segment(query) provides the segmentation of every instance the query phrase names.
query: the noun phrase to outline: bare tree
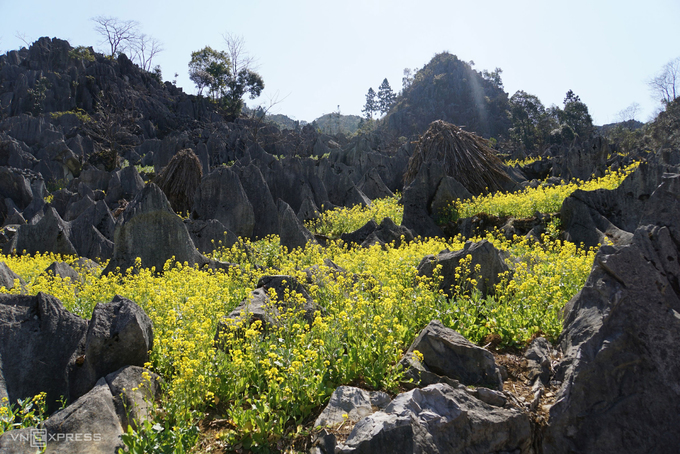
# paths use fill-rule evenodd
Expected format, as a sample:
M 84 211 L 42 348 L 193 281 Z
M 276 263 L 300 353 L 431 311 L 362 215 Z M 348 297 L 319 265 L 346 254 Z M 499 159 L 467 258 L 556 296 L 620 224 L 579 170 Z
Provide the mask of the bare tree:
M 25 45 L 26 48 L 29 48 L 31 45 L 31 41 L 27 36 L 25 33 L 20 33 L 18 30 L 15 34 L 15 37 L 22 41 Z
M 91 19 L 95 24 L 95 31 L 99 33 L 103 38 L 102 43 L 108 43 L 110 47 L 110 55 L 115 56 L 133 44 L 133 42 L 139 38 L 138 31 L 138 22 L 130 20 L 124 21 L 114 17 L 104 16 L 97 16 Z
M 639 114 L 641 110 L 639 103 L 635 102 L 626 108 L 617 113 L 617 120 L 620 122 L 634 121 Z
M 648 83 L 654 97 L 659 100 L 664 104 L 668 104 L 677 98 L 680 93 L 680 57 L 668 62 L 657 76 L 651 79 Z
M 153 58 L 159 53 L 164 50 L 161 42 L 154 38 L 145 34 L 142 34 L 131 41 L 129 48 L 133 54 L 132 56 L 132 60 L 137 62 L 141 68 L 147 71 L 151 71 Z
M 232 73 L 237 74 L 242 70 L 246 70 L 257 69 L 253 67 L 255 62 L 254 58 L 248 55 L 247 51 L 245 49 L 245 41 L 243 37 L 231 34 L 232 33 L 226 33 L 222 35 L 227 49 L 226 51 L 229 57 L 231 64 Z

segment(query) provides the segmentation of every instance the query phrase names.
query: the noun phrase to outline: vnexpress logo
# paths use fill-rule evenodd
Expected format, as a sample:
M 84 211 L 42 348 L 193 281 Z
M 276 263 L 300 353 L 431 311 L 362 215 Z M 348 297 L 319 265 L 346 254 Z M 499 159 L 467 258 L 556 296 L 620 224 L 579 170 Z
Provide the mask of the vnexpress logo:
M 47 429 L 30 429 L 30 446 L 38 448 L 45 448 L 47 443 Z

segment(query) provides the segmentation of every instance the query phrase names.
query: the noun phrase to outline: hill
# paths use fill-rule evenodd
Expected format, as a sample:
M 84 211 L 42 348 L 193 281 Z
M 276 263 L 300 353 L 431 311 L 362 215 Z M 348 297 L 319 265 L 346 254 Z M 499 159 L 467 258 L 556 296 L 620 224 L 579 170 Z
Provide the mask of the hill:
M 416 73 L 412 82 L 398 97 L 396 103 L 383 119 L 383 127 L 399 136 L 412 137 L 425 131 L 432 121 L 441 120 L 457 125 L 486 138 L 506 136 L 510 123 L 506 112 L 508 108 L 508 95 L 503 89 L 499 76 L 495 79 L 473 69 L 470 64 L 447 52 L 436 54 L 432 60 Z

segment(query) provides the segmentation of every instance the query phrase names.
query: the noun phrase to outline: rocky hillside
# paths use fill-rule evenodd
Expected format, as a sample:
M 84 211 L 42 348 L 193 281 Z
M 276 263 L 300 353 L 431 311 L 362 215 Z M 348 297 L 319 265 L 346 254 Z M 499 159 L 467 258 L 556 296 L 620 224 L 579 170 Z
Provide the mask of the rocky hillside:
M 493 137 L 498 138 L 506 136 L 510 123 L 506 112 L 508 108 L 508 96 L 500 86 L 473 69 L 470 64 L 447 52 L 437 55 L 426 65 L 416 73 L 412 82 L 398 97 L 396 103 L 384 118 L 385 128 L 398 136 L 412 137 L 424 132 L 432 121 L 441 120 L 457 125 L 486 138 Z

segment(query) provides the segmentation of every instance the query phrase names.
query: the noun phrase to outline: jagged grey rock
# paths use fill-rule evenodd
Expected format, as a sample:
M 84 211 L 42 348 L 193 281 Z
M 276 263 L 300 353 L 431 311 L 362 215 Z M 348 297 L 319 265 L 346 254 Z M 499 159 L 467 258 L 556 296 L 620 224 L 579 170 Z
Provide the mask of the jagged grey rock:
M 148 361 L 149 353 L 153 346 L 153 328 L 151 320 L 139 306 L 130 300 L 117 295 L 108 303 L 99 303 L 95 306 L 85 339 L 84 357 L 75 391 L 79 395 L 85 394 L 99 378 L 128 365 L 142 366 Z
M 379 172 L 375 168 L 371 168 L 368 172 L 364 174 L 361 180 L 357 186 L 357 188 L 371 200 L 394 196 L 394 194 L 385 184 L 380 176 Z
M 423 356 L 421 363 L 425 370 L 434 374 L 456 380 L 465 385 L 481 386 L 499 390 L 503 389 L 502 379 L 494 358 L 490 352 L 473 344 L 455 331 L 446 327 L 439 320 L 433 320 L 421 331 L 409 348 L 401 362 L 407 369 L 407 378 L 412 378 L 417 382 L 421 380 L 421 374 L 409 364 L 409 358 L 413 358 L 414 350 L 418 350 Z M 430 381 L 434 377 L 428 376 Z
M 15 251 L 19 254 L 25 253 L 30 254 L 52 252 L 56 254 L 69 255 L 77 255 L 77 251 L 69 239 L 71 235 L 71 228 L 70 224 L 62 219 L 53 207 L 46 205 L 42 216 L 38 222 L 33 225 L 29 224 L 20 226 L 9 244 L 7 244 L 4 251 L 6 254 Z
M 390 396 L 386 393 L 381 391 L 369 391 L 350 386 L 340 386 L 333 393 L 327 405 L 315 421 L 314 427 L 329 427 L 336 426 L 345 422 L 356 423 L 363 418 L 372 414 L 379 410 L 384 410 L 391 400 Z
M 468 276 L 477 280 L 476 288 L 484 295 L 493 294 L 495 285 L 500 282 L 504 273 L 508 272 L 508 268 L 503 259 L 500 252 L 487 239 L 476 243 L 466 242 L 462 250 L 452 252 L 447 250 L 440 252 L 437 256 L 429 255 L 423 258 L 418 266 L 418 275 L 432 277 L 436 266 L 442 265 L 440 274 L 443 278 L 439 287 L 448 295 L 453 296 L 455 285 L 464 284 L 464 273 L 456 272 L 456 268 L 467 255 L 471 255 L 471 260 L 468 271 Z M 475 271 L 478 264 L 480 268 L 479 272 Z M 456 274 L 462 275 L 462 278 L 456 278 Z
M 184 221 L 185 224 L 194 244 L 201 253 L 206 254 L 210 253 L 220 246 L 230 248 L 238 241 L 238 237 L 234 233 L 230 231 L 219 221 L 215 219 L 211 219 L 206 221 L 202 220 L 193 220 L 189 219 Z
M 336 446 L 335 453 L 343 454 L 358 453 L 390 453 L 401 452 L 454 453 L 531 452 L 531 423 L 528 415 L 518 410 L 501 408 L 488 405 L 460 389 L 455 389 L 446 384 L 434 384 L 421 389 L 416 389 L 400 394 L 384 409 L 362 419 L 355 425 L 346 441 Z
M 542 452 L 560 453 L 575 452 L 674 452 L 680 444 L 679 419 L 680 397 L 680 356 L 676 347 L 680 342 L 680 181 L 680 175 L 671 175 L 653 193 L 647 205 L 655 211 L 646 211 L 630 243 L 624 246 L 602 246 L 596 256 L 593 268 L 584 287 L 565 307 L 564 330 L 560 338 L 564 359 L 558 368 L 557 375 L 563 383 L 550 410 L 549 424 L 542 433 Z
M 45 269 L 44 273 L 60 277 L 62 280 L 67 278 L 73 283 L 80 280 L 80 276 L 78 272 L 71 266 L 64 262 L 55 261 Z
M 443 168 L 440 164 L 434 162 L 423 164 L 415 178 L 404 190 L 402 197 L 403 205 L 404 209 L 403 214 L 402 225 L 410 229 L 415 236 L 430 237 L 442 237 L 444 236 L 442 231 L 433 218 L 430 210 L 432 201 L 434 197 L 442 179 L 445 176 Z
M 561 224 L 565 233 L 565 239 L 577 243 L 582 243 L 587 247 L 595 247 L 607 241 L 611 243 L 623 245 L 630 241 L 650 196 L 661 182 L 666 166 L 653 162 L 639 164 L 639 168 L 626 178 L 619 187 L 613 190 L 602 189 L 593 191 L 576 190 L 564 200 L 560 213 Z
M 196 191 L 194 198 L 193 218 L 202 220 L 217 219 L 230 231 L 240 237 L 252 238 L 255 220 L 253 208 L 237 175 L 230 168 L 220 167 L 204 177 Z
M 549 381 L 551 370 L 551 348 L 549 343 L 544 337 L 538 337 L 532 341 L 524 355 L 527 360 L 527 368 L 528 370 L 526 374 L 529 381 L 533 383 L 538 377 L 543 385 L 547 386 Z
M 208 264 L 209 260 L 198 252 L 181 218 L 174 213 L 164 193 L 154 183 L 149 183 L 127 207 L 118 220 L 114 235 L 114 247 L 113 256 L 103 274 L 114 271 L 118 268 L 122 271 L 134 266 L 138 256 L 141 260 L 141 266 L 147 268 L 155 267 L 156 271 L 163 271 L 164 264 L 172 258 L 181 263 L 187 262 L 191 266 L 197 265 L 202 266 Z
M 142 366 L 148 359 L 148 351 L 152 346 L 153 333 L 150 320 L 138 306 L 131 301 L 116 297 L 110 303 L 97 305 L 89 322 L 65 310 L 61 302 L 52 296 L 41 293 L 35 296 L 0 295 L 0 378 L 0 397 L 7 397 L 11 402 L 33 396 L 43 391 L 47 393 L 48 410 L 53 411 L 58 407 L 58 400 L 62 395 L 69 403 L 91 390 L 99 378 L 128 365 Z
M 105 378 L 109 386 L 118 417 L 124 430 L 130 425 L 136 429 L 137 423 L 148 419 L 151 408 L 160 389 L 160 377 L 139 366 L 127 366 L 109 374 Z
M 15 281 L 19 280 L 17 281 L 22 288 L 27 284 L 20 276 L 13 272 L 5 262 L 0 262 L 0 287 L 4 287 L 5 289 L 10 290 L 14 288 Z
M 57 400 L 61 395 L 69 399 L 74 398 L 70 390 L 78 374 L 76 360 L 84 351 L 85 337 L 88 327 L 87 321 L 67 311 L 59 300 L 42 292 L 35 296 L 0 295 L 0 357 L 2 361 L 1 368 L 0 397 L 8 397 L 11 402 L 33 396 L 43 391 L 47 393 L 48 407 L 52 410 L 57 409 Z
M 279 231 L 280 240 L 280 244 L 290 250 L 297 248 L 302 248 L 306 247 L 308 243 L 317 244 L 316 240 L 313 236 L 300 221 L 291 207 L 283 200 L 279 199 L 277 205 L 278 216 L 280 232 Z
M 278 217 L 273 215 L 276 211 L 276 204 L 268 186 L 259 168 L 252 164 L 243 167 L 235 166 L 233 169 L 237 176 L 253 209 L 254 221 L 252 235 L 254 239 L 260 239 L 270 235 L 274 235 L 279 233 Z

